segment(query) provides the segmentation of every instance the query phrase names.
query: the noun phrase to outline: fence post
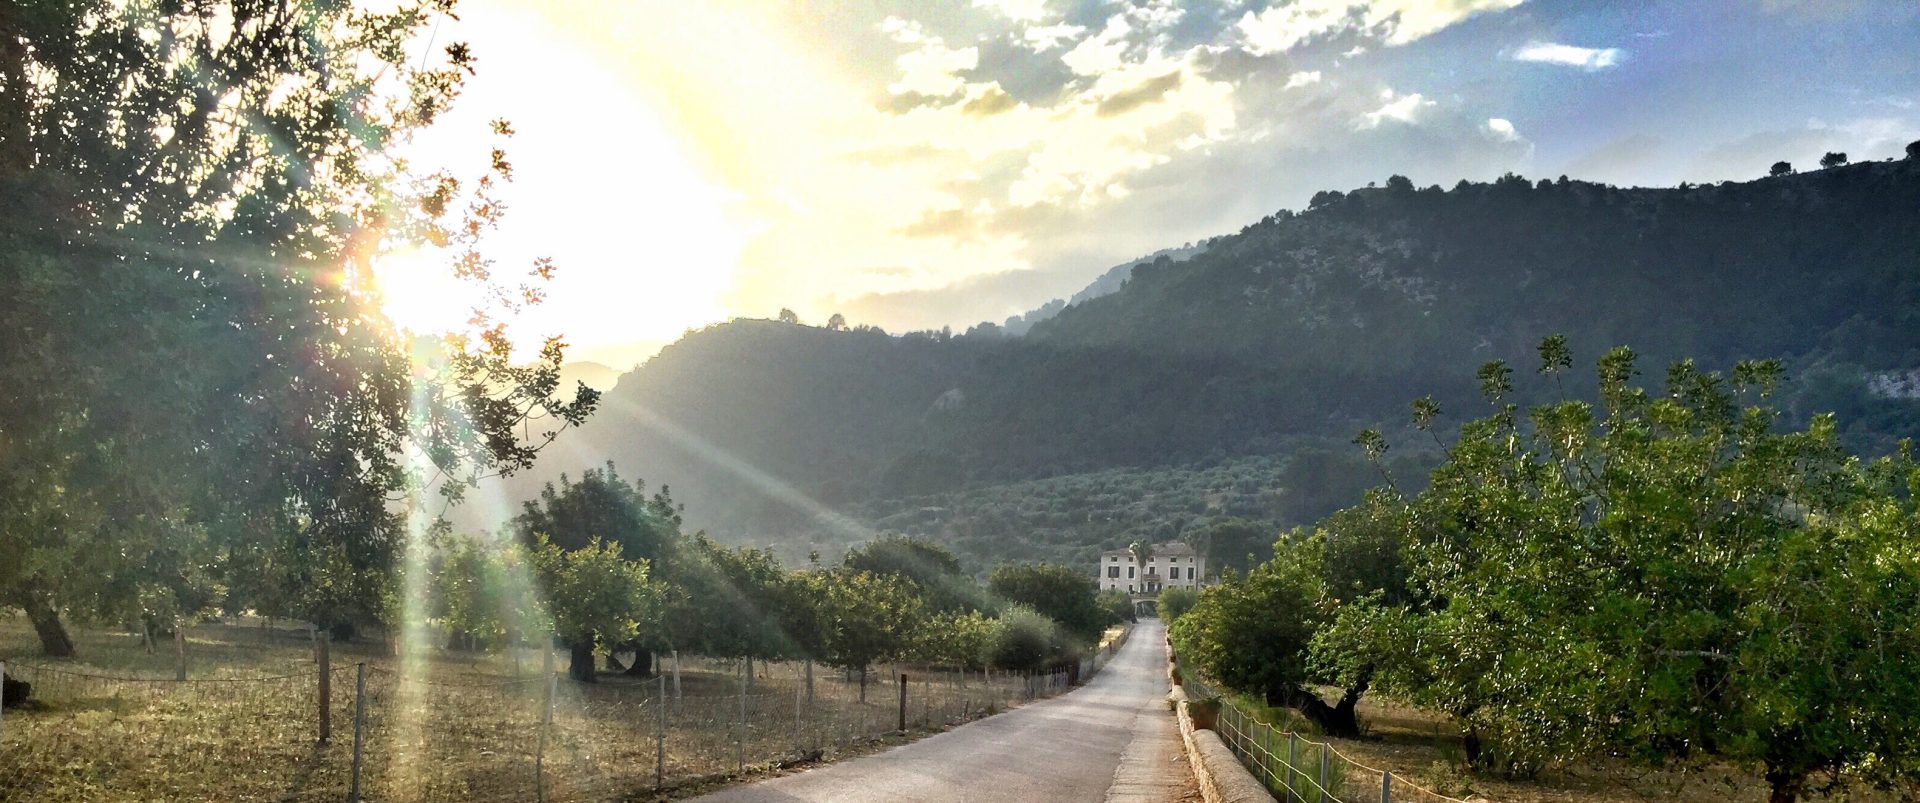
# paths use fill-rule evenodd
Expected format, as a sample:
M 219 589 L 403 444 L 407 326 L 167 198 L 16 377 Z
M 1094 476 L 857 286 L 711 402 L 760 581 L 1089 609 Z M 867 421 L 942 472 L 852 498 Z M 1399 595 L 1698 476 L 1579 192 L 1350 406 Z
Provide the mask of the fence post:
M 1330 766 L 1329 746 L 1325 744 L 1320 744 L 1319 790 L 1318 797 L 1319 803 L 1326 803 L 1329 797 L 1327 787 L 1329 782 Z
M 814 665 L 813 660 L 809 657 L 804 661 L 805 677 L 805 686 L 806 702 L 810 708 L 814 700 L 815 687 L 814 684 Z
M 536 751 L 536 800 L 544 803 L 544 750 L 552 720 L 557 684 L 557 676 L 550 671 L 546 675 L 546 690 L 540 731 L 538 737 Z M 546 663 L 550 666 L 552 662 L 552 651 L 549 644 Z
M 187 669 L 185 647 L 184 625 L 177 620 L 174 629 L 174 639 L 176 651 L 176 681 L 184 682 L 187 678 Z
M 4 705 L 0 705 L 0 739 L 4 739 Z M 0 679 L 6 678 L 6 662 L 0 659 Z
M 1273 728 L 1261 722 L 1261 767 L 1266 770 L 1270 779 L 1277 780 L 1277 777 L 1271 768 L 1271 764 L 1274 758 L 1272 744 Z
M 1383 771 L 1382 775 L 1381 798 L 1381 803 L 1391 803 L 1392 776 L 1390 771 Z
M 677 649 L 671 651 L 672 659 L 672 669 L 673 695 L 676 705 L 676 709 L 682 699 L 681 678 L 681 667 L 680 658 Z
M 898 676 L 898 730 L 904 733 L 907 728 L 906 724 L 907 688 L 908 676 L 901 672 Z
M 746 702 L 748 674 L 743 673 L 739 693 L 738 702 L 736 740 L 736 774 L 744 773 L 744 743 L 746 727 Z M 751 659 L 748 657 L 745 666 L 750 673 Z
M 1294 771 L 1297 766 L 1297 748 L 1298 736 L 1296 732 L 1289 731 L 1286 763 L 1288 773 L 1286 782 L 1284 786 L 1285 791 L 1283 803 L 1294 803 L 1295 795 L 1292 787 Z
M 656 772 L 655 789 L 662 788 L 664 781 L 664 770 L 665 748 L 667 691 L 665 675 L 657 675 L 656 728 Z
M 316 654 L 319 671 L 318 680 L 318 693 L 319 741 L 322 745 L 329 743 L 331 738 L 331 670 L 329 642 L 330 634 L 325 640 L 316 636 Z
M 365 708 L 365 683 L 366 669 L 365 662 L 357 663 L 353 746 L 350 777 L 349 803 L 359 803 L 364 736 Z

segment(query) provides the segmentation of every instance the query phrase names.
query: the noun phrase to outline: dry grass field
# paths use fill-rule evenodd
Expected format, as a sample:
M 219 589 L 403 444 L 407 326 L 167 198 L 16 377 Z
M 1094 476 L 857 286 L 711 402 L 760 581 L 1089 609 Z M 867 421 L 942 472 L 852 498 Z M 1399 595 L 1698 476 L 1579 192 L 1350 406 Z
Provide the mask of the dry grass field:
M 366 665 L 360 779 L 364 798 L 382 801 L 632 800 L 671 797 L 739 775 L 773 771 L 791 763 L 863 752 L 1016 706 L 1033 694 L 1053 693 L 1048 681 L 1005 676 L 960 675 L 907 668 L 907 733 L 900 733 L 898 667 L 876 672 L 862 703 L 857 681 L 826 667 L 815 667 L 811 697 L 800 664 L 756 664 L 752 685 L 744 690 L 738 662 L 683 658 L 678 696 L 669 682 L 604 674 L 596 685 L 543 677 L 537 651 L 514 656 L 418 649 L 403 662 L 379 640 L 332 645 L 329 700 L 332 739 L 320 743 L 320 684 L 313 646 L 303 631 L 258 623 L 201 625 L 187 632 L 188 683 L 174 682 L 175 653 L 169 641 L 149 651 L 134 634 L 78 631 L 79 660 L 53 662 L 34 656 L 38 646 L 24 620 L 0 618 L 0 656 L 11 656 L 10 674 L 35 684 L 33 703 L 0 720 L 0 801 L 206 800 L 211 801 L 334 801 L 345 800 L 352 778 L 356 684 Z

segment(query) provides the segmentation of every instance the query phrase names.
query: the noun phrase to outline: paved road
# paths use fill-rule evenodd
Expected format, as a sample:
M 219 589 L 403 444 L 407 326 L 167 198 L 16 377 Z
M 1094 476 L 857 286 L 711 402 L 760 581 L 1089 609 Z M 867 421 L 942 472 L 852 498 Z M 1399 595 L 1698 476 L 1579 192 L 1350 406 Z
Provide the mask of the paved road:
M 991 801 L 1008 803 L 1107 800 L 1146 803 L 1191 799 L 1192 781 L 1178 747 L 1177 731 L 1164 701 L 1167 688 L 1164 630 L 1158 620 L 1144 620 L 1137 626 L 1113 662 L 1085 686 L 1067 694 L 983 719 L 885 752 L 758 783 L 731 788 L 697 800 L 715 803 L 788 803 L 796 801 Z

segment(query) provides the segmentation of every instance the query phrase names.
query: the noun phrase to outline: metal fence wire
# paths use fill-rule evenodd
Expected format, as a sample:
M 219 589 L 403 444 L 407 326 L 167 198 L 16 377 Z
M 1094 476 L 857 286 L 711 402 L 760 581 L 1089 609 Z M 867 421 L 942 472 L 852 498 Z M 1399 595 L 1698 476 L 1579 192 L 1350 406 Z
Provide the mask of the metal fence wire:
M 1295 731 L 1275 727 L 1254 716 L 1234 702 L 1215 693 L 1207 684 L 1183 670 L 1182 681 L 1192 699 L 1215 699 L 1220 704 L 1214 730 L 1243 765 L 1283 803 L 1465 803 L 1469 802 L 1427 789 L 1389 771 L 1371 767 L 1346 755 L 1328 741 L 1315 741 Z
M 0 800 L 89 801 L 184 799 L 215 801 L 381 801 L 385 803 L 611 800 L 817 758 L 964 722 L 1069 690 L 1076 674 L 1084 683 L 1118 651 L 1117 639 L 1070 671 L 1027 673 L 904 667 L 861 675 L 798 662 L 770 663 L 712 659 L 686 659 L 681 684 L 666 676 L 586 684 L 531 668 L 528 676 L 460 682 L 411 675 L 359 662 L 276 676 L 187 679 L 87 673 L 66 666 L 0 662 L 11 677 L 33 684 L 32 704 L 0 716 Z

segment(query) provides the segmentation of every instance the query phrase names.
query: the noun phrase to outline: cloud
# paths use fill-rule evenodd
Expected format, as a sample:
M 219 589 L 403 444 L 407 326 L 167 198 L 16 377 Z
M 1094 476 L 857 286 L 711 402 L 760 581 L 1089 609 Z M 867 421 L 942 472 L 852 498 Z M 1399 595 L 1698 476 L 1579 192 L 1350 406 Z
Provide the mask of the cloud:
M 1508 9 L 1519 5 L 1526 0 L 1371 0 L 1292 0 L 1245 13 L 1235 25 L 1243 40 L 1242 48 L 1255 57 L 1284 52 L 1311 40 L 1351 32 L 1378 39 L 1389 46 L 1406 44 L 1437 32 L 1477 14 Z
M 1021 32 L 1021 40 L 1024 45 L 1035 52 L 1047 52 L 1085 33 L 1086 27 L 1065 23 L 1051 25 L 1028 27 Z
M 1286 89 L 1292 89 L 1304 87 L 1322 81 L 1322 75 L 1321 71 L 1297 71 L 1290 75 L 1284 87 Z
M 1551 64 L 1579 68 L 1590 72 L 1612 68 L 1625 59 L 1627 52 L 1619 48 L 1588 48 L 1556 43 L 1535 41 L 1527 43 L 1512 53 L 1510 59 L 1517 61 Z
M 1498 141 L 1509 142 L 1519 141 L 1521 138 L 1513 125 L 1509 120 L 1502 118 L 1489 118 L 1484 125 L 1483 130 L 1490 136 Z
M 1123 64 L 1128 45 L 1127 37 L 1131 29 L 1124 15 L 1115 15 L 1109 19 L 1101 32 L 1082 41 L 1062 56 L 1061 61 L 1077 75 L 1088 76 L 1111 72 Z
M 1390 121 L 1411 125 L 1415 124 L 1423 111 L 1436 105 L 1435 101 L 1425 99 L 1420 93 L 1397 95 L 1391 88 L 1382 92 L 1383 105 L 1373 111 L 1362 114 L 1355 122 L 1355 128 L 1359 130 L 1371 130 L 1379 127 L 1384 123 Z
M 1036 22 L 1046 18 L 1048 14 L 1045 0 L 973 0 L 973 8 L 990 9 L 1011 20 L 1026 22 Z
M 974 70 L 979 64 L 979 50 L 974 47 L 955 49 L 948 48 L 940 37 L 927 35 L 918 23 L 889 16 L 881 24 L 879 29 L 898 43 L 916 45 L 915 49 L 900 55 L 895 62 L 899 70 L 899 79 L 887 86 L 888 91 L 894 96 L 919 95 L 934 98 L 948 97 L 964 88 L 967 82 L 958 73 Z
M 1159 99 L 1179 86 L 1182 80 L 1182 73 L 1176 70 L 1156 78 L 1151 79 L 1102 99 L 1098 105 L 1097 112 L 1098 116 L 1106 117 L 1124 113 L 1145 104 Z
M 972 116 L 981 117 L 988 116 L 1013 109 L 1019 104 L 995 82 L 986 85 L 962 105 L 962 111 Z

